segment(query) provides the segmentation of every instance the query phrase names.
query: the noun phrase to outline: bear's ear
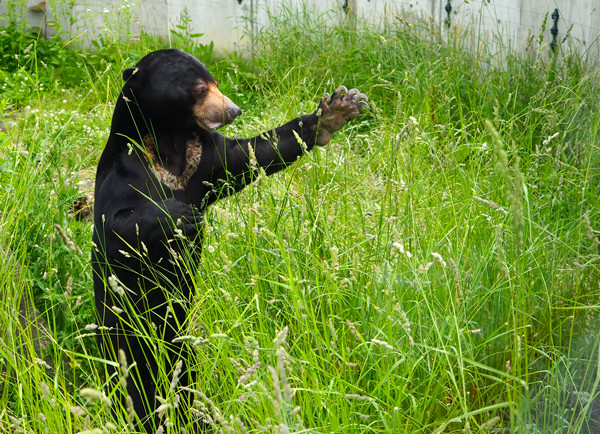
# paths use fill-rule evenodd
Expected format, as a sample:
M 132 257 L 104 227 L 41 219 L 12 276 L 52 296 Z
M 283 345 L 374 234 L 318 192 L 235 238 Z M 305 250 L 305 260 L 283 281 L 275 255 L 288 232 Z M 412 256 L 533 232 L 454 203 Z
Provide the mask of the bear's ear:
M 130 80 L 128 79 L 139 71 L 137 67 L 128 67 L 130 68 L 126 68 L 123 72 L 123 77 L 124 81 Z

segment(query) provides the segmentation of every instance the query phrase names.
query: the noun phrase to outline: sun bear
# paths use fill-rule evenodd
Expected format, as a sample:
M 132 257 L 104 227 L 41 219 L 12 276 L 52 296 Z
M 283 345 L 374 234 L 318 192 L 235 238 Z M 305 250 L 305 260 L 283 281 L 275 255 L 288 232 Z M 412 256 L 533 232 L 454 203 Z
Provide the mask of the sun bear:
M 123 71 L 124 85 L 115 106 L 109 137 L 98 164 L 96 177 L 92 265 L 94 273 L 95 302 L 100 329 L 98 343 L 105 358 L 128 363 L 129 372 L 125 379 L 127 395 L 123 400 L 139 417 L 140 428 L 150 432 L 158 427 L 156 395 L 161 395 L 161 384 L 168 384 L 178 362 L 182 362 L 181 384 L 185 385 L 187 347 L 174 339 L 184 331 L 193 287 L 189 267 L 182 266 L 182 256 L 191 264 L 198 264 L 201 250 L 203 211 L 215 200 L 241 190 L 256 178 L 259 167 L 268 175 L 285 168 L 315 146 L 327 145 L 333 133 L 367 107 L 366 96 L 355 89 L 349 90 L 341 86 L 331 96 L 326 93 L 314 113 L 301 116 L 279 127 L 249 139 L 227 138 L 215 130 L 234 121 L 243 111 L 219 91 L 217 82 L 203 63 L 191 55 L 176 49 L 155 51 L 142 58 L 136 66 Z M 111 363 L 115 379 L 119 373 L 118 363 Z M 168 370 L 159 372 L 159 366 Z

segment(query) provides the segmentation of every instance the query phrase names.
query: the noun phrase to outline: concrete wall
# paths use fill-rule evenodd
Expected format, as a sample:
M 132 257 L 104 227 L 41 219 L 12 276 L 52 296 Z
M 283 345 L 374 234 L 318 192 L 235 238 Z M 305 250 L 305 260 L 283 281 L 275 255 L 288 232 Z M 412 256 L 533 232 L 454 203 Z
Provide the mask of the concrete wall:
M 503 0 L 499 1 L 471 0 L 467 3 L 463 1 L 453 1 L 452 22 L 462 27 L 469 23 L 482 33 L 487 32 L 497 35 L 502 35 L 503 41 L 517 48 L 522 48 L 529 37 L 539 35 L 546 14 L 548 14 L 545 35 L 546 42 L 552 40 L 550 30 L 553 25 L 551 15 L 555 9 L 559 9 L 558 32 L 557 40 L 562 41 L 568 32 L 572 43 L 583 49 L 589 49 L 596 41 L 596 51 L 600 34 L 600 2 L 596 0 Z
M 169 29 L 180 23 L 181 13 L 187 8 L 194 31 L 205 34 L 199 41 L 205 43 L 214 41 L 217 48 L 227 50 L 236 49 L 249 50 L 251 34 L 257 31 L 268 22 L 269 13 L 276 14 L 283 8 L 299 8 L 306 7 L 319 12 L 329 12 L 332 19 L 346 20 L 350 19 L 358 25 L 393 20 L 395 15 L 406 15 L 413 13 L 432 19 L 445 31 L 443 23 L 447 16 L 445 9 L 448 0 L 349 0 L 350 12 L 342 11 L 344 0 L 109 0 L 48 0 L 45 11 L 33 10 L 40 0 L 0 0 L 0 15 L 6 14 L 9 9 L 22 20 L 27 20 L 32 27 L 40 27 L 49 35 L 56 32 L 51 23 L 55 21 L 75 39 L 88 42 L 99 37 L 109 38 L 129 37 L 138 33 L 142 27 L 148 33 L 169 37 Z M 517 48 L 523 47 L 530 36 L 539 34 L 545 15 L 559 9 L 558 38 L 563 39 L 569 28 L 572 40 L 582 48 L 587 49 L 600 38 L 600 5 L 597 0 L 452 0 L 451 24 L 459 29 L 469 28 L 476 36 L 501 35 L 501 40 Z M 549 17 L 546 29 L 546 41 L 551 40 L 550 29 L 553 23 Z

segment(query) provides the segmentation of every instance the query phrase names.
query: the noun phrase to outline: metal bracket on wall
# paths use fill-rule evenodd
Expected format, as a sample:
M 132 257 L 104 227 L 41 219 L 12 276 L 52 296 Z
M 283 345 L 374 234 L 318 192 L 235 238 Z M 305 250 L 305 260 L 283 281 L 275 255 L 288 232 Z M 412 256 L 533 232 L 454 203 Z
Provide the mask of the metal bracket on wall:
M 550 43 L 550 47 L 553 52 L 557 51 L 556 50 L 557 42 L 556 43 L 558 32 L 558 28 L 557 24 L 560 17 L 558 8 L 556 8 L 552 14 L 551 17 L 554 23 L 551 29 L 550 28 L 550 32 L 552 36 L 552 40 Z
M 447 19 L 446 17 L 445 23 L 447 27 L 450 27 L 451 23 L 451 15 L 452 7 L 450 1 L 451 0 L 448 0 L 448 1 L 445 7 L 445 10 L 447 14 Z

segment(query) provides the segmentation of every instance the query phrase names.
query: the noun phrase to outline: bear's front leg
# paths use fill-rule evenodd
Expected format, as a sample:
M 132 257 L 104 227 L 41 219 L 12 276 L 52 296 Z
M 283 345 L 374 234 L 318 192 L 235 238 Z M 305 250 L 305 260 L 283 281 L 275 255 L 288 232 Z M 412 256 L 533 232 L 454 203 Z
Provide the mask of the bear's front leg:
M 204 207 L 219 198 L 240 190 L 257 176 L 259 166 L 268 175 L 278 172 L 296 161 L 303 153 L 312 149 L 315 145 L 324 146 L 329 142 L 333 133 L 342 128 L 344 124 L 358 116 L 363 108 L 368 108 L 367 97 L 356 89 L 347 90 L 345 86 L 340 86 L 332 96 L 325 94 L 314 114 L 301 116 L 279 127 L 250 139 L 240 139 L 226 138 L 215 132 L 210 139 L 215 146 L 209 150 L 214 153 L 210 160 L 211 178 L 207 180 L 201 176 L 204 172 L 198 171 L 191 185 L 200 184 L 207 181 L 217 187 L 227 186 L 229 188 L 215 188 L 216 193 L 209 193 L 204 202 Z M 197 188 L 190 187 L 191 194 Z

